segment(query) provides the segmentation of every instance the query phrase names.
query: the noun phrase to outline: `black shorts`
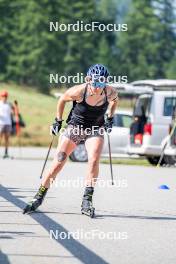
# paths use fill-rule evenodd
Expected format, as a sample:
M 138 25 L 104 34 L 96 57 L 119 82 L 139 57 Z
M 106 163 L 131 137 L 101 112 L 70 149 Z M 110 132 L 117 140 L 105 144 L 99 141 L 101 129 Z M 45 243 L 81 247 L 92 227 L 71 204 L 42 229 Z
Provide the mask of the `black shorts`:
M 79 126 L 76 125 L 76 126 L 69 124 L 66 129 L 61 133 L 61 136 L 64 136 L 68 138 L 73 141 L 76 145 L 78 145 L 82 142 L 85 142 L 88 138 L 95 137 L 100 137 L 104 139 L 104 127 L 96 127 L 88 128 L 84 129 Z

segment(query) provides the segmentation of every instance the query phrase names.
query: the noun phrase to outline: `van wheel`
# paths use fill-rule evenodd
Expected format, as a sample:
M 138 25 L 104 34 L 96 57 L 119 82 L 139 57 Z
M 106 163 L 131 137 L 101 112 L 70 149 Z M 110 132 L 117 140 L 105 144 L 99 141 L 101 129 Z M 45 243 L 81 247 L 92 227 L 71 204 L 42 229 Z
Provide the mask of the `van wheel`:
M 158 164 L 160 157 L 156 156 L 151 156 L 153 157 L 149 156 L 151 157 L 147 157 L 147 159 L 151 165 L 156 166 Z M 165 163 L 165 157 L 164 157 L 161 163 L 161 165 L 164 165 Z
M 171 165 L 175 165 L 176 163 L 176 156 L 165 156 L 164 159 L 166 163 L 166 164 Z

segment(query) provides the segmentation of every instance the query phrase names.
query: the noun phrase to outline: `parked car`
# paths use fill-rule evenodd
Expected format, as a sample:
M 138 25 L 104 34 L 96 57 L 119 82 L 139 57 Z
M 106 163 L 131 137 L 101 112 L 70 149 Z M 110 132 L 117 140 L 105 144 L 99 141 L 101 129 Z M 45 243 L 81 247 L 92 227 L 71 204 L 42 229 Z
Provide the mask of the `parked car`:
M 132 120 L 132 111 L 128 110 L 119 110 L 115 113 L 114 118 L 114 122 L 111 134 L 110 133 L 111 148 L 112 156 L 114 156 L 118 154 L 125 154 L 127 153 L 129 140 L 128 141 L 129 135 L 130 127 Z M 84 143 L 80 143 L 76 148 L 70 156 L 71 161 L 78 161 L 83 162 L 87 161 L 87 152 Z M 102 156 L 104 156 L 108 155 L 108 143 L 106 135 L 105 136 L 104 144 L 102 152 Z
M 162 143 L 163 139 L 167 136 L 169 131 L 172 118 L 173 111 L 176 106 L 176 80 L 147 80 L 134 82 L 132 84 L 137 90 L 138 86 L 143 92 L 138 98 L 135 105 L 133 115 L 133 120 L 132 124 L 130 128 L 130 140 L 128 152 L 130 154 L 135 154 L 143 156 L 146 156 L 149 162 L 155 166 L 158 162 L 161 154 L 162 148 Z

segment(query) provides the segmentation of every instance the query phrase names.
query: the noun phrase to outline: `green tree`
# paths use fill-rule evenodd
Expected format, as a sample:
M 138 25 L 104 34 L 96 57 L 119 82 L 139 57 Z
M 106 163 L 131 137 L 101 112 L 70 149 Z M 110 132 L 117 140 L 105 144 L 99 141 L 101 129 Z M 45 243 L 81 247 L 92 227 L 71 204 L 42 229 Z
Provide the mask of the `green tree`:
M 121 73 L 124 73 L 128 75 L 128 80 L 131 80 L 147 78 L 153 78 L 156 74 L 157 68 L 155 64 L 155 58 L 157 51 L 157 45 L 158 45 L 155 32 L 159 26 L 159 22 L 155 14 L 150 0 L 138 1 L 140 0 L 133 0 L 133 9 L 128 15 L 126 20 L 128 25 L 128 32 L 124 33 L 125 32 L 121 33 L 118 45 L 119 51 L 119 56 L 121 64 Z
M 110 50 L 107 40 L 105 36 L 104 35 L 101 39 L 100 43 L 99 41 L 98 50 L 98 54 L 96 59 L 97 63 L 99 63 L 109 66 L 111 64 L 110 57 L 111 57 Z
M 16 14 L 14 22 L 15 28 L 12 33 L 12 41 L 13 43 L 11 52 L 9 56 L 9 63 L 7 67 L 7 71 L 8 77 L 22 83 L 39 86 L 45 93 L 49 93 L 49 74 L 53 68 L 59 70 L 59 65 L 61 67 L 63 60 L 62 56 L 59 57 L 58 54 L 63 54 L 64 50 L 64 46 L 58 41 L 58 37 L 57 33 L 53 35 L 49 30 L 49 21 L 55 19 L 59 17 L 59 11 L 56 12 L 58 6 L 62 7 L 61 1 L 55 0 L 50 3 L 46 0 L 41 1 L 29 0 L 31 1 L 20 0 L 15 1 L 18 5 L 18 11 Z
M 176 48 L 176 32 L 174 31 L 174 27 L 176 24 L 175 16 L 174 11 L 173 1 L 171 0 L 155 0 L 154 3 L 155 11 L 158 17 L 160 22 L 160 26 L 157 31 L 158 39 L 158 45 L 157 62 L 159 67 L 158 68 L 158 76 L 164 77 L 167 75 L 166 73 L 168 66 L 168 64 L 172 61 L 175 54 Z
M 0 0 L 0 30 L 1 28 L 0 33 L 0 78 L 1 80 L 5 80 L 7 71 L 7 66 L 9 62 L 9 54 L 11 53 L 12 45 L 12 33 L 14 29 L 14 18 L 17 10 L 13 2 L 9 0 L 5 1 L 6 0 Z
M 171 59 L 168 64 L 165 65 L 166 71 L 166 77 L 170 79 L 175 79 L 176 77 L 176 53 L 173 58 L 172 57 L 172 61 Z
M 173 31 L 171 34 L 170 26 L 165 22 L 161 20 L 161 14 L 156 6 L 152 0 L 133 0 L 133 6 L 132 10 L 127 16 L 126 20 L 128 24 L 128 33 L 121 33 L 119 41 L 118 46 L 119 57 L 121 62 L 121 72 L 127 74 L 129 80 L 133 80 L 147 78 L 161 78 L 165 77 L 165 65 L 170 59 L 172 55 L 174 50 L 173 45 L 174 40 L 173 35 Z M 163 17 L 169 16 L 164 8 L 162 16 Z M 169 39 L 166 41 L 165 40 L 165 38 Z M 171 42 L 167 44 L 167 41 Z M 168 45 L 169 48 L 165 47 Z
M 118 37 L 118 33 L 114 31 L 110 32 L 106 31 L 102 32 L 96 32 L 96 37 L 95 44 L 97 48 L 97 51 L 96 62 L 104 64 L 108 67 L 111 73 L 112 74 L 116 74 L 117 71 L 116 66 L 117 64 L 114 58 L 116 45 L 116 41 Z M 114 24 L 119 23 L 118 18 L 119 18 L 119 14 L 118 10 L 119 6 L 118 3 L 121 1 L 114 0 L 110 0 L 108 1 L 104 0 L 101 0 L 97 1 L 97 21 L 106 25 L 109 24 Z
M 94 60 L 95 54 L 95 45 L 94 47 L 95 32 L 81 31 L 77 32 L 75 31 L 71 31 L 67 33 L 67 49 L 66 54 L 64 58 L 65 72 L 67 74 L 74 74 L 78 72 L 86 72 L 87 68 L 91 65 Z M 91 0 L 85 2 L 81 1 L 68 1 L 68 6 L 70 7 L 69 12 L 69 23 L 73 24 L 77 22 L 78 21 L 83 22 L 83 24 L 89 23 L 94 20 L 95 16 L 95 1 Z

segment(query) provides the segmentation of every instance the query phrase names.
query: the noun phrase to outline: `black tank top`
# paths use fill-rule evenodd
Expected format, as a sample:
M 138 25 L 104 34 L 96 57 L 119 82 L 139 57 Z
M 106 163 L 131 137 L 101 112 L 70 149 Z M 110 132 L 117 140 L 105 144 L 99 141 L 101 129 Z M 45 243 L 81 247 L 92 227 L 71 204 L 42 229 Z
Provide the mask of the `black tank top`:
M 104 88 L 104 92 L 106 97 L 105 99 L 105 103 L 99 106 L 92 106 L 86 103 L 86 96 L 88 85 L 86 85 L 84 94 L 82 102 L 78 103 L 75 101 L 73 102 L 73 106 L 68 117 L 66 122 L 69 124 L 76 125 L 82 125 L 83 128 L 89 128 L 93 126 L 97 126 L 99 127 L 103 125 L 104 123 L 104 116 L 108 107 L 109 102 L 108 104 L 107 93 L 106 88 Z

